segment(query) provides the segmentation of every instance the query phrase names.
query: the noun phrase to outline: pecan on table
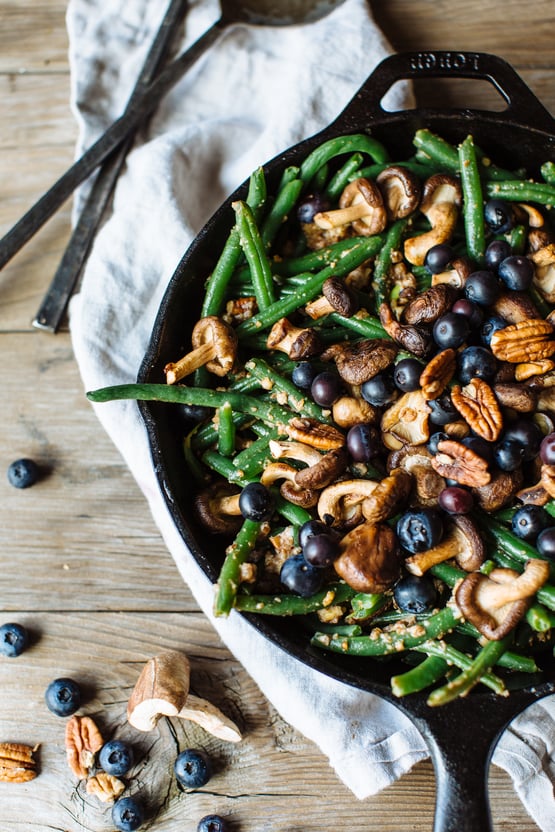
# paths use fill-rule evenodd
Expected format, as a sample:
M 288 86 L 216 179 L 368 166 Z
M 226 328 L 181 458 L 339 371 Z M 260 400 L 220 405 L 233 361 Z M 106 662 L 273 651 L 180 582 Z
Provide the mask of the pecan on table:
M 86 789 L 86 793 L 95 795 L 100 800 L 105 803 L 113 803 L 122 793 L 125 789 L 125 784 L 120 780 L 114 776 L 100 770 L 99 772 L 87 780 Z
M 22 743 L 2 742 L 0 745 L 0 781 L 17 783 L 30 781 L 37 776 L 36 762 L 33 758 L 33 754 L 36 750 L 38 746 L 32 747 Z
M 93 764 L 96 753 L 100 750 L 104 742 L 99 730 L 94 721 L 91 717 L 73 715 L 66 724 L 65 741 L 66 753 L 69 766 L 78 779 L 86 779 Z

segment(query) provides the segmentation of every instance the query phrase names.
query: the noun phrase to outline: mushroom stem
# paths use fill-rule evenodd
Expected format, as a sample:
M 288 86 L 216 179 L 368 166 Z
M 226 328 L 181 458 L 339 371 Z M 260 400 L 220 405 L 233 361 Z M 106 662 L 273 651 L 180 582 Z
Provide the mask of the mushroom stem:
M 374 211 L 362 198 L 361 201 L 353 202 L 350 206 L 329 211 L 317 213 L 314 217 L 315 224 L 324 229 L 329 230 L 348 224 L 358 219 L 370 216 Z
M 326 297 L 322 296 L 305 306 L 305 312 L 311 319 L 316 320 L 335 311 L 335 309 Z
M 218 708 L 206 700 L 189 693 L 185 706 L 181 708 L 177 717 L 191 721 L 199 725 L 214 736 L 222 740 L 230 742 L 239 742 L 242 738 L 241 734 L 236 724 L 222 713 Z
M 238 516 L 241 515 L 241 511 L 239 507 L 239 501 L 240 495 L 236 493 L 236 495 L 220 498 L 217 505 L 217 509 L 219 513 L 227 515 L 234 515 Z
M 479 594 L 480 603 L 483 608 L 490 610 L 496 610 L 509 603 L 531 597 L 543 583 L 545 583 L 549 575 L 549 563 L 536 558 L 528 561 L 524 572 L 516 577 L 513 570 L 496 569 L 490 576 L 490 580 L 486 582 L 480 587 Z
M 199 368 L 216 357 L 216 349 L 213 343 L 207 343 L 200 346 L 183 357 L 176 362 L 171 362 L 165 365 L 164 369 L 167 384 L 173 384 L 192 373 Z
M 412 575 L 421 576 L 433 566 L 454 557 L 459 552 L 459 533 L 455 526 L 451 533 L 436 546 L 425 551 L 412 555 L 405 560 L 405 567 Z

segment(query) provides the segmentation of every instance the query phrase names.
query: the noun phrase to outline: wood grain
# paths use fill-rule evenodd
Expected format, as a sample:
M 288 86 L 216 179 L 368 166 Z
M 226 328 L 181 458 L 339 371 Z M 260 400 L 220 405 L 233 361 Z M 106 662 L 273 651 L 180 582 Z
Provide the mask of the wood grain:
M 136 745 L 139 758 L 128 788 L 148 796 L 149 828 L 169 832 L 193 832 L 200 816 L 217 810 L 230 818 L 236 832 L 312 832 L 342 828 L 370 829 L 385 832 L 428 832 L 432 827 L 435 788 L 431 763 L 424 762 L 379 795 L 359 802 L 339 780 L 317 748 L 284 722 L 216 636 L 182 581 L 149 514 L 145 500 L 86 400 L 66 330 L 54 337 L 32 330 L 30 322 L 68 240 L 71 206 L 69 202 L 0 274 L 0 410 L 1 416 L 0 461 L 4 471 L 14 458 L 30 455 L 40 463 L 46 475 L 32 490 L 15 491 L 0 477 L 0 622 L 17 619 L 28 626 L 34 639 L 31 648 L 18 659 L 0 659 L 0 740 L 39 743 L 40 776 L 29 784 L 0 784 L 1 832 L 101 832 L 112 828 L 107 811 L 75 781 L 66 764 L 63 743 L 64 722 L 45 709 L 44 690 L 53 678 L 65 674 L 78 678 L 86 690 L 85 712 L 93 714 L 107 737 L 127 737 Z M 0 234 L 7 230 L 72 161 L 77 129 L 68 105 L 69 87 L 65 3 L 60 0 L 0 0 L 0 194 Z M 510 61 L 549 110 L 555 113 L 553 33 L 555 9 L 551 0 L 540 0 L 524 9 L 520 0 L 390 0 L 386 3 L 375 1 L 369 5 L 395 49 L 451 49 L 495 52 Z M 125 722 L 125 704 L 144 660 L 168 647 L 183 650 L 191 656 L 193 692 L 211 699 L 241 725 L 245 739 L 237 747 L 221 744 L 195 726 L 163 722 L 152 735 L 138 735 Z M 492 766 L 489 783 L 495 832 L 537 832 L 504 772 Z M 171 770 L 178 749 L 193 745 L 207 748 L 216 761 L 215 777 L 199 792 L 186 793 L 177 789 Z M 449 81 L 417 88 L 419 102 L 440 106 L 499 106 L 489 86 Z

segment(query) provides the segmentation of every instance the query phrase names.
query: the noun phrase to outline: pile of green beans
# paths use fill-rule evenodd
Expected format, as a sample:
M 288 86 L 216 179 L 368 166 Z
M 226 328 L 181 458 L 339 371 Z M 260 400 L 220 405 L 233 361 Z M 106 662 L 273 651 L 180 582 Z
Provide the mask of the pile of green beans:
M 390 338 L 379 318 L 380 305 L 394 301 L 399 291 L 392 266 L 400 260 L 404 239 L 429 228 L 417 213 L 390 223 L 384 231 L 368 237 L 350 233 L 315 250 L 309 249 L 295 211 L 308 194 L 319 190 L 334 205 L 345 187 L 360 176 L 374 179 L 391 164 L 403 165 L 423 182 L 434 173 L 448 173 L 459 178 L 463 197 L 461 218 L 451 243 L 456 251 L 469 257 L 477 269 L 483 268 L 486 246 L 492 235 L 484 221 L 484 201 L 493 198 L 538 206 L 546 215 L 546 227 L 553 231 L 552 207 L 555 203 L 555 162 L 548 160 L 538 166 L 542 179 L 532 180 L 521 171 L 507 170 L 494 164 L 469 135 L 458 147 L 424 128 L 415 132 L 413 156 L 394 161 L 379 140 L 365 134 L 346 135 L 322 143 L 300 165 L 286 168 L 274 193 L 268 193 L 263 167 L 252 173 L 247 198 L 232 203 L 232 230 L 206 282 L 200 318 L 224 315 L 228 302 L 252 296 L 256 303 L 253 314 L 234 325 L 239 351 L 234 374 L 216 379 L 203 368 L 181 384 L 124 384 L 87 393 L 92 402 L 131 399 L 209 408 L 211 416 L 182 433 L 183 464 L 198 491 L 208 483 L 223 480 L 240 488 L 259 479 L 270 459 L 270 441 L 288 437 L 288 426 L 295 415 L 333 427 L 332 412 L 317 404 L 291 381 L 295 362 L 282 353 L 270 351 L 265 344 L 270 328 L 287 315 L 316 331 L 324 344 Z M 391 688 L 397 697 L 428 690 L 428 704 L 438 706 L 464 695 L 479 684 L 499 695 L 507 695 L 515 677 L 534 682 L 540 677 L 536 656 L 551 650 L 555 621 L 555 563 L 549 580 L 533 598 L 525 618 L 509 636 L 490 642 L 462 617 L 451 591 L 466 574 L 450 560 L 430 568 L 444 604 L 430 613 L 408 615 L 396 608 L 391 590 L 376 594 L 356 592 L 330 568 L 329 581 L 317 593 L 305 598 L 282 587 L 264 591 L 242 579 L 244 567 L 257 562 L 270 537 L 291 526 L 295 543 L 301 526 L 316 514 L 290 502 L 272 485 L 275 513 L 268 524 L 243 518 L 237 535 L 226 543 L 215 594 L 215 615 L 226 616 L 233 610 L 265 615 L 296 617 L 308 643 L 319 649 L 356 657 L 405 659 L 407 668 L 391 675 Z M 481 571 L 501 566 L 522 572 L 528 559 L 540 556 L 536 548 L 513 535 L 510 525 L 517 502 L 492 517 L 476 511 L 474 515 L 488 544 L 488 558 Z M 315 322 L 302 317 L 303 306 L 319 296 L 328 277 L 343 278 L 362 266 L 370 266 L 372 282 L 359 292 L 360 311 L 348 319 L 333 311 Z M 513 253 L 526 253 L 526 228 L 521 225 L 509 232 Z M 384 469 L 369 465 L 365 473 L 352 463 L 346 476 L 380 477 Z M 413 267 L 419 292 L 430 285 L 430 274 L 425 267 Z M 541 314 L 547 315 L 552 308 L 534 287 L 529 293 Z M 555 518 L 555 501 L 549 501 L 545 510 Z

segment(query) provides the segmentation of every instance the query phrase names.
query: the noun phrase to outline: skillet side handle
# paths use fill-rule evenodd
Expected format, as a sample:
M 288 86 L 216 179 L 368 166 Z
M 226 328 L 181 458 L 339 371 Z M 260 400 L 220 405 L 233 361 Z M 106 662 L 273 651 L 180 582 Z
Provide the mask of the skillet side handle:
M 487 53 L 443 51 L 399 52 L 384 59 L 365 82 L 337 120 L 356 118 L 372 121 L 374 117 L 386 113 L 381 104 L 383 97 L 397 81 L 427 77 L 438 77 L 463 78 L 489 81 L 507 102 L 507 108 L 501 112 L 495 112 L 496 118 L 526 125 L 549 132 L 555 132 L 555 120 L 513 68 L 502 58 Z

